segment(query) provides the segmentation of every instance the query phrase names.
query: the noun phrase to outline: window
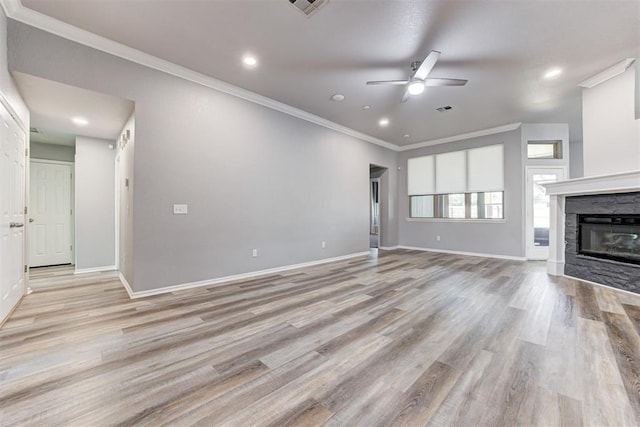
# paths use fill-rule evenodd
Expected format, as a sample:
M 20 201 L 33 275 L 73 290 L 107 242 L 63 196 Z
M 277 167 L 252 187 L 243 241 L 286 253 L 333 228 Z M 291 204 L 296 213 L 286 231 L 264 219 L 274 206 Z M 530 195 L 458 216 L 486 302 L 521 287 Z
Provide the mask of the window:
M 503 145 L 499 144 L 472 149 L 408 159 L 407 168 L 410 218 L 490 219 L 504 219 L 503 191 L 504 181 L 504 164 Z
M 504 219 L 503 208 L 503 192 L 482 192 L 480 193 L 471 193 L 470 196 L 470 218 L 477 219 Z
M 410 218 L 438 218 L 461 219 L 504 219 L 503 202 L 503 192 L 475 192 L 471 193 L 443 194 L 433 195 L 410 196 Z
M 545 140 L 543 141 L 528 141 L 527 146 L 527 159 L 562 159 L 562 140 Z
M 410 216 L 417 218 L 434 218 L 434 196 L 430 195 L 425 195 L 423 196 L 410 196 Z

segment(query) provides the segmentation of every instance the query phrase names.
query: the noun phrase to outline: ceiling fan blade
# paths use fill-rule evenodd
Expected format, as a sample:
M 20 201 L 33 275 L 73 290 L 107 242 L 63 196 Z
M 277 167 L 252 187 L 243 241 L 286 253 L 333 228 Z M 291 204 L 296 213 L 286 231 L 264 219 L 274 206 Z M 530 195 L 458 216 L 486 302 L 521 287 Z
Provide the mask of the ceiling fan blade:
M 411 78 L 416 79 L 422 80 L 426 79 L 438 60 L 441 53 L 437 51 L 431 51 L 427 56 L 422 62 Z
M 407 88 L 404 93 L 402 100 L 401 98 L 401 103 L 406 103 L 410 96 L 408 89 L 409 88 Z
M 424 80 L 425 86 L 464 86 L 469 80 L 460 79 L 438 78 L 428 78 Z
M 409 81 L 407 80 L 387 80 L 383 81 L 367 81 L 366 84 L 369 85 L 405 85 L 409 83 Z

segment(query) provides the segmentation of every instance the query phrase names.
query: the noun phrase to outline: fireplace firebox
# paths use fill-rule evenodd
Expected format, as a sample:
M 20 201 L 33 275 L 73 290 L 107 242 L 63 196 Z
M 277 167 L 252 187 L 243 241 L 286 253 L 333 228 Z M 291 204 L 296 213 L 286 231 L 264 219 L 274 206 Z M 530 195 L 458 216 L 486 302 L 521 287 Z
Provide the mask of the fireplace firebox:
M 640 265 L 640 215 L 614 215 L 590 214 L 588 215 L 578 215 L 579 232 L 578 237 L 578 254 L 593 257 Z

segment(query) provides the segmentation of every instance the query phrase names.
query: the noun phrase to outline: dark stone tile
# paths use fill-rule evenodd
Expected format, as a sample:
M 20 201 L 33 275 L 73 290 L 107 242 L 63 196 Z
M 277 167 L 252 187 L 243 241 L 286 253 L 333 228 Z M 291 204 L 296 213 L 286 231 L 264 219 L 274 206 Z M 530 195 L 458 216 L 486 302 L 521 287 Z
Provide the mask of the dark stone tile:
M 578 233 L 579 229 L 578 222 L 578 214 L 640 214 L 640 192 L 615 194 L 568 197 L 565 203 L 565 263 L 565 274 L 575 277 L 611 286 L 640 294 L 640 265 L 629 264 L 577 255 Z

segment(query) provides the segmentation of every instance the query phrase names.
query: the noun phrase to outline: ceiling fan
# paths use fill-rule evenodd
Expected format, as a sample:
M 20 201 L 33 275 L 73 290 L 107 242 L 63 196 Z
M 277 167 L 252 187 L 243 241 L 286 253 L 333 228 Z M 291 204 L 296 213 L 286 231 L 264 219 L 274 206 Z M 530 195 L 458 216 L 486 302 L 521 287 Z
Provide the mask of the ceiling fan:
M 469 80 L 458 79 L 438 78 L 427 78 L 429 74 L 435 65 L 441 53 L 437 51 L 431 51 L 422 62 L 416 61 L 411 64 L 411 67 L 414 72 L 410 79 L 406 80 L 367 81 L 366 85 L 406 85 L 407 87 L 401 102 L 406 102 L 410 95 L 417 95 L 421 94 L 426 86 L 464 86 Z

